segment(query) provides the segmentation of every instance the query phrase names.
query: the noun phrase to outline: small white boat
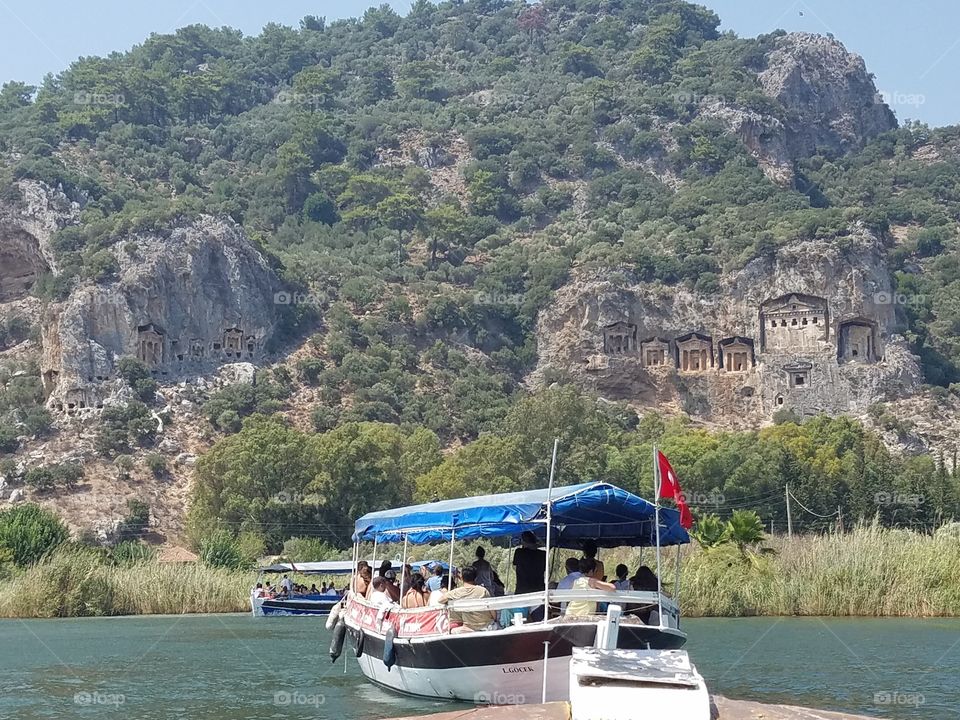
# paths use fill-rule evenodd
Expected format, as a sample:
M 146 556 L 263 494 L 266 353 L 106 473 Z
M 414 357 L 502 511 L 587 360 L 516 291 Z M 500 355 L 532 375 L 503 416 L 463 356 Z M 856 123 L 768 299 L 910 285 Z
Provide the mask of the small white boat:
M 570 660 L 576 649 L 595 647 L 626 650 L 676 650 L 683 646 L 687 638 L 680 626 L 680 609 L 674 600 L 663 593 L 659 578 L 657 591 L 556 590 L 450 602 L 445 608 L 400 609 L 397 605 L 376 606 L 354 593 L 348 593 L 341 619 L 365 677 L 376 684 L 406 694 L 487 704 L 522 704 L 570 699 Z M 443 542 L 456 541 L 515 540 L 525 531 L 533 531 L 549 551 L 555 547 L 577 548 L 584 539 L 595 541 L 600 547 L 655 546 L 659 570 L 660 547 L 689 543 L 689 536 L 680 524 L 679 511 L 661 507 L 608 483 L 589 483 L 568 487 L 446 501 L 373 513 L 361 517 L 354 528 L 355 561 L 360 542 L 393 543 L 413 544 Z M 609 618 L 600 614 L 580 617 L 550 616 L 537 621 L 522 621 L 521 612 L 579 600 L 606 603 L 617 611 L 616 632 L 611 631 Z M 464 632 L 451 630 L 450 611 L 505 610 L 514 621 L 501 628 Z M 340 649 L 332 645 L 331 654 L 335 657 Z
M 321 616 L 329 615 L 333 608 L 343 602 L 343 596 L 337 591 L 325 593 L 301 594 L 285 597 L 270 598 L 258 595 L 255 587 L 251 591 L 251 610 L 255 617 L 272 616 L 294 616 L 298 615 Z M 296 574 L 311 576 L 344 577 L 353 574 L 354 562 L 348 561 L 325 561 L 294 563 L 279 563 L 259 568 L 258 585 L 265 575 Z M 430 561 L 412 563 L 416 569 Z

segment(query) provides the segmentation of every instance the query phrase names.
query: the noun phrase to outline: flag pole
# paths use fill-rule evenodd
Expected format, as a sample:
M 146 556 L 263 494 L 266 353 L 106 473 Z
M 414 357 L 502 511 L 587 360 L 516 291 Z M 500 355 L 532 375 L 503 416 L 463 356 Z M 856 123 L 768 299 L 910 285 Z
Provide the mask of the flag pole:
M 546 505 L 546 536 L 544 582 L 544 607 L 543 622 L 546 626 L 549 619 L 549 600 L 550 560 L 552 516 L 552 493 L 554 481 L 559 441 L 558 436 L 554 442 L 548 486 Z M 544 644 L 544 663 L 542 683 L 542 702 L 546 704 L 547 690 L 547 678 L 549 654 L 549 644 L 547 640 Z
M 660 473 L 657 448 L 654 444 L 653 449 L 654 477 L 655 495 L 655 528 L 656 550 L 657 583 L 658 599 L 658 626 L 663 627 L 662 612 L 662 593 L 660 531 L 660 500 L 662 479 Z

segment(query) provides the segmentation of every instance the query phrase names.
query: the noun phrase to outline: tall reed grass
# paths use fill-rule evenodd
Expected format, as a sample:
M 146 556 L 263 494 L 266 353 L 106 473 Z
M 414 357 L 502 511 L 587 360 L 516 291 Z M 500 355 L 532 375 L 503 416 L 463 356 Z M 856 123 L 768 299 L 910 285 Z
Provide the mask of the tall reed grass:
M 934 536 L 867 525 L 844 534 L 768 538 L 767 545 L 774 553 L 743 555 L 730 545 L 705 550 L 693 545 L 682 547 L 679 600 L 685 616 L 806 615 L 833 616 L 960 616 L 960 535 L 940 534 Z M 99 615 L 246 612 L 256 573 L 211 568 L 202 564 L 165 564 L 149 561 L 123 566 L 107 564 L 100 555 L 75 549 L 64 549 L 0 585 L 0 617 L 70 617 Z M 653 550 L 622 549 L 600 551 L 609 577 L 621 561 L 633 572 L 641 563 L 656 568 Z M 487 546 L 487 558 L 511 588 L 509 550 Z M 663 554 L 661 574 L 667 592 L 674 592 L 674 549 Z M 412 547 L 410 560 L 447 558 L 448 547 Z M 457 545 L 454 561 L 460 567 L 472 560 L 476 544 Z M 555 560 L 554 577 L 562 575 L 562 560 L 573 552 L 563 551 Z M 379 557 L 393 557 L 385 547 Z
M 121 566 L 107 564 L 95 554 L 64 549 L 4 583 L 0 588 L 0 617 L 70 617 L 141 614 L 219 613 L 249 610 L 249 595 L 256 573 L 211 568 L 201 564 L 164 564 L 151 561 Z

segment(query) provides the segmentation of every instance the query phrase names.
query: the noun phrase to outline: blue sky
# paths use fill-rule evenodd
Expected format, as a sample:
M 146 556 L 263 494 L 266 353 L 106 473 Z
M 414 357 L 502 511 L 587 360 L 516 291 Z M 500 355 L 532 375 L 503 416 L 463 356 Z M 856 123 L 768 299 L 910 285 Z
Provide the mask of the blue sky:
M 918 119 L 935 126 L 960 123 L 960 95 L 955 91 L 960 63 L 960 1 L 946 0 L 700 0 L 719 14 L 725 28 L 747 37 L 779 28 L 834 34 L 847 48 L 862 55 L 900 120 Z M 89 0 L 81 3 L 62 0 L 0 0 L 0 81 L 15 79 L 37 84 L 46 72 L 58 72 L 81 55 L 101 55 L 131 47 L 153 32 L 168 32 L 187 24 L 229 25 L 255 35 L 267 21 L 295 25 L 307 14 L 338 18 L 361 14 L 374 0 L 283 0 L 274 3 L 261 0 Z M 409 0 L 392 0 L 390 4 L 402 13 L 411 6 Z

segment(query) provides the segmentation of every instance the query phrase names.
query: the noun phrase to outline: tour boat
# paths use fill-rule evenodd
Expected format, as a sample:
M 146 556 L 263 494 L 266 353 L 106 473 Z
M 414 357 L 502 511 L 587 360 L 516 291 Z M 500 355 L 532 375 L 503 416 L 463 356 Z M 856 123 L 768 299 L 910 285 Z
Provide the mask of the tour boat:
M 330 653 L 336 659 L 345 634 L 349 636 L 363 674 L 375 684 L 406 694 L 481 703 L 514 704 L 568 699 L 570 692 L 569 665 L 575 648 L 605 648 L 609 650 L 676 650 L 685 644 L 678 603 L 662 592 L 660 549 L 690 542 L 677 510 L 658 506 L 613 485 L 599 482 L 564 487 L 451 500 L 370 513 L 355 521 L 354 562 L 359 560 L 359 543 L 390 543 L 403 544 L 405 558 L 409 544 L 449 543 L 452 563 L 454 542 L 497 542 L 515 547 L 522 532 L 531 530 L 545 549 L 549 577 L 551 552 L 556 548 L 578 549 L 584 540 L 594 540 L 599 547 L 656 547 L 657 591 L 551 590 L 545 577 L 545 591 L 526 594 L 453 601 L 446 606 L 401 610 L 398 605 L 377 606 L 348 591 Z M 523 621 L 523 611 L 576 600 L 596 601 L 610 604 L 610 614 L 581 617 L 550 617 L 546 611 L 542 620 Z M 499 629 L 452 633 L 449 611 L 495 610 L 512 620 Z M 629 611 L 630 606 L 650 609 L 647 625 Z M 707 691 L 696 672 L 688 682 L 702 695 Z M 679 577 L 679 546 L 676 570 Z
M 322 616 L 329 615 L 332 609 L 341 603 L 343 598 L 339 592 L 335 594 L 307 594 L 276 598 L 258 597 L 254 588 L 251 592 L 251 609 L 255 617 L 280 615 L 284 616 L 301 615 Z M 353 572 L 354 564 L 348 560 L 295 563 L 279 563 L 259 568 L 258 584 L 266 575 L 295 574 L 314 576 L 337 577 L 349 576 Z M 432 561 L 423 561 L 411 564 L 418 570 L 422 564 L 432 565 Z

